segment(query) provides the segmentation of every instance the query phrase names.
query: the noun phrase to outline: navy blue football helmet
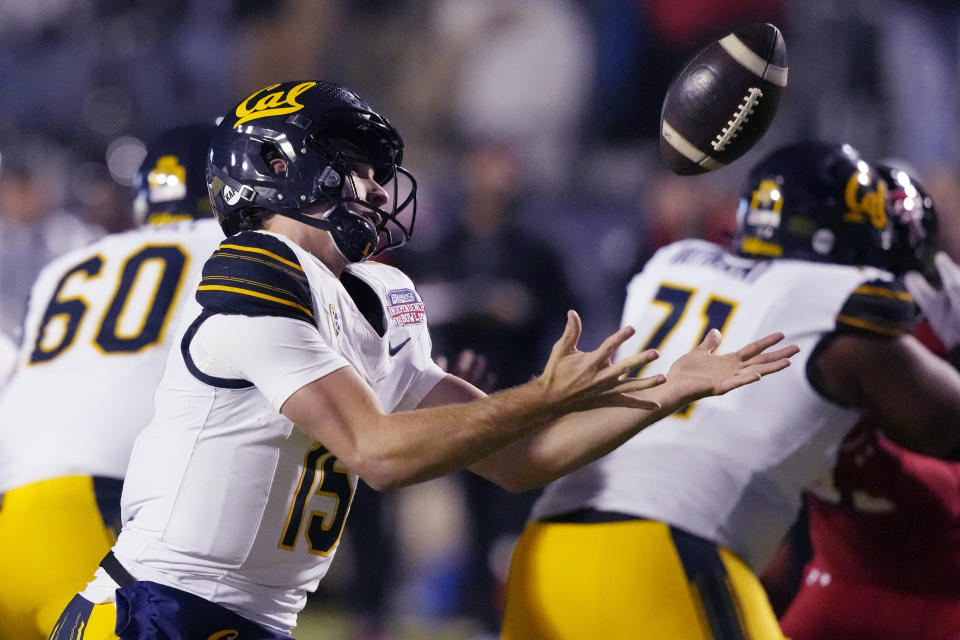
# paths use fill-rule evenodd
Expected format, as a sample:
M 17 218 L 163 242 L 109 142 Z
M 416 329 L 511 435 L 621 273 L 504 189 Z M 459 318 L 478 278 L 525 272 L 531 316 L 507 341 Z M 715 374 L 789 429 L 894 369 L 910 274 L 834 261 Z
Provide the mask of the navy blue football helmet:
M 937 281 L 939 277 L 933 259 L 937 249 L 938 233 L 938 216 L 932 199 L 917 179 L 906 170 L 884 163 L 877 163 L 876 168 L 888 185 L 887 209 L 893 225 L 893 240 L 888 261 L 888 269 L 897 275 L 913 270 L 918 271 L 931 281 Z
M 215 215 L 228 236 L 245 229 L 258 228 L 258 219 L 265 213 L 281 214 L 330 233 L 339 252 L 348 262 L 360 262 L 410 240 L 416 213 L 416 180 L 402 165 L 403 141 L 394 126 L 354 93 L 333 83 L 318 81 L 292 81 L 263 88 L 240 103 L 221 121 L 212 143 L 207 162 L 207 184 Z M 373 176 L 390 197 L 390 204 L 382 208 L 356 197 L 354 168 L 358 162 L 373 167 Z
M 147 154 L 134 179 L 135 195 L 133 206 L 134 218 L 138 224 L 158 224 L 185 219 L 209 218 L 213 216 L 205 179 L 206 155 L 216 128 L 215 124 L 198 124 L 180 126 L 161 132 L 147 149 Z
M 765 258 L 791 258 L 839 264 L 884 266 L 892 243 L 892 225 L 886 209 L 887 186 L 874 167 L 865 161 L 851 145 L 802 142 L 777 149 L 754 165 L 741 191 L 733 247 L 740 255 Z

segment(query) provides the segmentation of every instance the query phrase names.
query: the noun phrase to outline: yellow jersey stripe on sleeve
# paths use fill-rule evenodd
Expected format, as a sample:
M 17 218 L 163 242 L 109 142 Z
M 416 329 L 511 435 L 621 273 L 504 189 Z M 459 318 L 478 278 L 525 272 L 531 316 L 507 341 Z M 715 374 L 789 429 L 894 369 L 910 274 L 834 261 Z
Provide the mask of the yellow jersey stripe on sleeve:
M 907 291 L 891 289 L 892 288 L 863 285 L 854 290 L 853 294 L 858 295 L 863 295 L 876 296 L 894 299 L 906 302 L 913 302 L 913 296 Z
M 293 308 L 303 312 L 313 319 L 314 316 L 313 312 L 300 304 L 283 299 L 275 296 L 243 288 L 220 285 L 200 285 L 197 291 L 221 291 L 235 293 L 271 301 Z
M 859 329 L 863 329 L 871 332 L 893 337 L 901 335 L 907 332 L 903 328 L 886 326 L 849 315 L 840 314 L 837 318 L 837 322 L 843 324 Z
M 256 247 L 245 246 L 233 244 L 221 244 L 220 248 L 259 254 L 267 256 L 302 273 L 303 269 L 299 264 L 286 259 L 268 250 Z
M 196 292 L 196 300 L 210 313 L 236 314 L 250 316 L 285 316 L 313 323 L 315 316 L 313 296 L 307 276 L 292 248 L 275 236 L 254 232 L 242 232 L 222 243 L 204 265 L 202 277 Z

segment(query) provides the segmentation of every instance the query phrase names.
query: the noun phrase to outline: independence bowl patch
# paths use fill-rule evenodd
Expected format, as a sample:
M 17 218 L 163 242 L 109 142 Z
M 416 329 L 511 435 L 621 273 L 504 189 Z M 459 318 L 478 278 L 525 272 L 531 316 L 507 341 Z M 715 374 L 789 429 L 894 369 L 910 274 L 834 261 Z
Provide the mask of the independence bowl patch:
M 396 326 L 406 326 L 425 323 L 425 307 L 416 292 L 410 289 L 388 290 L 387 297 L 388 304 L 387 309 L 389 315 Z

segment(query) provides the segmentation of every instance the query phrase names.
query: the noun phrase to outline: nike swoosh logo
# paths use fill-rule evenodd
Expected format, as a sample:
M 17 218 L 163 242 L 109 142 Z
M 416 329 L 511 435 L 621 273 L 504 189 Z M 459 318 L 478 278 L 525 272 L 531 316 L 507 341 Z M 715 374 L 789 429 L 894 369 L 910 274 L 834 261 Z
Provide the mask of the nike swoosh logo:
M 388 352 L 391 357 L 395 356 L 411 339 L 409 336 L 408 338 L 396 346 L 390 345 L 388 347 Z

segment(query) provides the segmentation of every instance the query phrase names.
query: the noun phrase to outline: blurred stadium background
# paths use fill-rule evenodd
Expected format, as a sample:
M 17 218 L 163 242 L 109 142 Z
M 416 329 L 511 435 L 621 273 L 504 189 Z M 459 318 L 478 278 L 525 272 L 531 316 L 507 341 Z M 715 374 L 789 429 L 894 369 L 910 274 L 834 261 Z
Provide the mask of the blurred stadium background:
M 438 355 L 471 346 L 489 355 L 502 386 L 528 378 L 563 324 L 562 308 L 573 304 L 584 313 L 587 346 L 617 326 L 625 282 L 657 247 L 681 237 L 697 236 L 723 242 L 732 225 L 739 182 L 751 163 L 773 147 L 805 136 L 849 142 L 871 158 L 899 158 L 917 169 L 940 208 L 944 249 L 960 256 L 958 97 L 960 6 L 950 0 L 317 0 L 0 0 L 0 330 L 15 336 L 32 279 L 46 261 L 103 233 L 130 228 L 130 183 L 150 136 L 169 125 L 218 118 L 222 109 L 263 86 L 290 79 L 326 78 L 355 89 L 396 124 L 407 142 L 405 162 L 421 183 L 421 207 L 414 243 L 388 257 L 415 276 L 427 303 Z M 338 560 L 305 614 L 298 638 L 472 638 L 493 634 L 510 546 L 533 496 L 507 496 L 476 480 L 454 477 L 380 497 L 363 486 Z M 660 102 L 669 80 L 693 51 L 739 24 L 755 21 L 773 22 L 785 33 L 790 63 L 789 84 L 777 118 L 764 140 L 738 163 L 706 176 L 679 179 L 661 168 L 657 147 Z

